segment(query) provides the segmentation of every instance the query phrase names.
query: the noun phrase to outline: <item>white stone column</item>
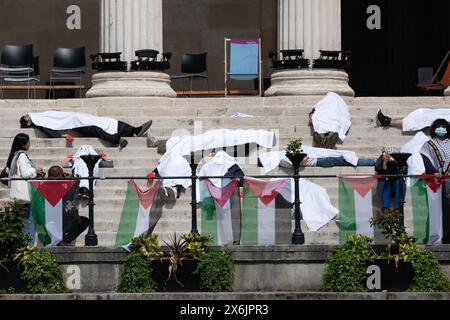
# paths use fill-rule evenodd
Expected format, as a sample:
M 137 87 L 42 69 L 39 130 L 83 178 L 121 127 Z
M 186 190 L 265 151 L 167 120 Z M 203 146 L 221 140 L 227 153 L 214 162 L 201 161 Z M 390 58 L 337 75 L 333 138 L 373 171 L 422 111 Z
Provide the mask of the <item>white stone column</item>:
M 304 49 L 304 56 L 308 59 L 317 59 L 320 55 L 319 50 L 341 51 L 341 0 L 278 0 L 278 50 L 291 49 Z M 344 70 L 332 69 L 316 69 L 310 70 L 306 69 L 278 70 L 271 75 L 271 87 L 265 92 L 265 96 L 284 96 L 289 95 L 300 96 L 304 95 L 309 96 L 314 95 L 321 96 L 331 91 L 343 96 L 354 96 L 354 92 L 348 84 L 348 75 Z
M 134 51 L 140 49 L 155 49 L 162 52 L 163 48 L 163 33 L 162 0 L 101 0 L 101 10 L 100 23 L 101 27 L 100 38 L 100 52 L 122 52 L 122 60 L 127 61 L 134 60 L 135 55 Z
M 448 87 L 444 92 L 444 96 L 450 96 L 450 87 Z
M 278 50 L 289 49 L 305 49 L 305 58 L 315 59 L 319 57 L 319 50 L 341 50 L 341 0 L 278 0 L 279 9 L 278 14 L 279 27 L 278 28 Z

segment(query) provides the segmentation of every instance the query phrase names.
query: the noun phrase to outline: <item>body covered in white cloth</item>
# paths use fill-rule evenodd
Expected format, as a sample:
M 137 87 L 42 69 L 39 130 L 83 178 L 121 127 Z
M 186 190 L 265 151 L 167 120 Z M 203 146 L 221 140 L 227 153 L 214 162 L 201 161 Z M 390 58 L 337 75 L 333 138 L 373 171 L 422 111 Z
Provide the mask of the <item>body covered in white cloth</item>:
M 43 112 L 32 112 L 28 113 L 33 123 L 37 126 L 48 128 L 54 130 L 66 130 L 83 127 L 92 126 L 96 126 L 100 128 L 104 131 L 110 134 L 116 134 L 118 131 L 118 120 L 112 118 L 95 116 L 87 113 L 79 112 L 48 111 Z
M 333 92 L 329 92 L 326 97 L 319 101 L 314 107 L 314 112 L 312 116 L 312 122 L 314 131 L 320 134 L 330 132 L 336 132 L 338 135 L 340 140 L 344 141 L 347 132 L 351 125 L 351 117 L 348 106 L 340 96 Z

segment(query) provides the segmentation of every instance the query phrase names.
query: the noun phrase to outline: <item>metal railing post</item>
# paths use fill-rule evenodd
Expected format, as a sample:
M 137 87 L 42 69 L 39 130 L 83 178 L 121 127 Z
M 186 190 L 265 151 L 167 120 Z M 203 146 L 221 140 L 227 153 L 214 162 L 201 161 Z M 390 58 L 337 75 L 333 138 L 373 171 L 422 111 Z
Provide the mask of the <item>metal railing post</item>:
M 94 190 L 93 192 L 94 177 L 93 173 L 95 165 L 101 157 L 98 155 L 83 155 L 81 157 L 88 167 L 89 173 L 88 182 L 89 180 L 89 200 L 88 204 L 89 210 L 89 226 L 88 231 L 85 237 L 85 246 L 94 246 L 98 245 L 98 239 L 94 229 L 94 205 L 95 207 L 94 198 Z
M 198 165 L 195 160 L 195 156 L 194 153 L 191 153 L 190 161 L 191 175 L 191 183 L 192 181 L 191 190 L 191 233 L 193 233 L 198 234 L 197 219 L 197 195 L 196 182 L 198 178 L 196 174 L 196 172 Z
M 302 216 L 300 207 L 301 201 L 300 203 L 299 186 L 299 167 L 301 162 L 306 156 L 306 154 L 302 153 L 299 154 L 293 154 L 295 155 L 286 154 L 293 166 L 294 170 L 294 176 L 295 190 L 294 188 L 295 196 L 294 206 L 295 210 L 294 212 L 295 216 L 295 229 L 292 235 L 292 244 L 305 244 L 305 238 L 301 228 L 301 222 Z

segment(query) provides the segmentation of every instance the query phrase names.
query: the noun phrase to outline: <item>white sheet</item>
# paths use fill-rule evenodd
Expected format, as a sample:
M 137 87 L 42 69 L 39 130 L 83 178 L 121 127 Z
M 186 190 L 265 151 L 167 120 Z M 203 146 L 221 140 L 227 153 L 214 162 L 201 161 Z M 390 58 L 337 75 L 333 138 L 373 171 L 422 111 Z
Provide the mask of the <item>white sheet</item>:
M 95 126 L 99 127 L 109 134 L 116 134 L 118 130 L 118 120 L 111 118 L 94 116 L 86 113 L 80 112 L 44 111 L 46 112 L 32 112 L 28 113 L 32 121 L 35 125 L 55 130 L 66 130 L 80 127 L 91 126 Z
M 88 145 L 83 145 L 78 148 L 77 152 L 73 156 L 74 162 L 72 168 L 74 170 L 74 174 L 80 177 L 89 177 L 89 171 L 85 162 L 81 158 L 82 155 L 97 155 L 97 153 L 92 146 Z M 83 187 L 89 189 L 89 184 L 88 180 L 80 180 L 80 188 Z M 93 175 L 98 177 L 100 160 L 95 164 Z M 94 180 L 94 188 L 95 184 L 96 180 Z
M 351 118 L 348 106 L 340 96 L 333 92 L 328 92 L 328 94 L 314 106 L 315 111 L 312 117 L 312 122 L 314 131 L 319 133 L 334 132 L 338 133 L 339 139 L 343 142 L 351 125 Z
M 299 179 L 299 185 L 302 217 L 306 224 L 309 230 L 314 231 L 318 230 L 327 224 L 338 214 L 339 210 L 332 205 L 328 195 L 326 189 L 305 179 Z M 294 179 L 292 179 L 292 190 L 294 191 Z M 295 197 L 295 191 L 291 193 Z M 294 198 L 291 202 L 294 202 Z
M 196 136 L 176 136 L 169 139 L 166 144 L 167 151 L 161 158 L 157 167 L 159 173 L 162 177 L 167 176 L 190 176 L 191 170 L 188 161 L 182 156 L 188 155 L 192 152 L 232 146 L 241 145 L 248 143 L 255 143 L 263 147 L 268 148 L 274 147 L 275 137 L 274 133 L 266 130 L 216 129 L 204 133 Z M 186 188 L 191 185 L 191 179 L 164 179 L 162 183 L 162 187 L 169 187 L 179 184 Z
M 406 116 L 403 120 L 403 131 L 415 131 L 420 130 L 431 125 L 434 121 L 441 118 L 450 121 L 450 108 L 431 109 L 427 108 L 419 108 Z

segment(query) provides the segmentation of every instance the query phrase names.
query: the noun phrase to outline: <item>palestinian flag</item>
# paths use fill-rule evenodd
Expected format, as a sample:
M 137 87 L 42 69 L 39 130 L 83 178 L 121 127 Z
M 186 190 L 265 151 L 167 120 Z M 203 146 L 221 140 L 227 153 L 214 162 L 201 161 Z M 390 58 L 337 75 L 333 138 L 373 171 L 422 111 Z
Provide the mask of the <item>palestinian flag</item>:
M 347 236 L 355 233 L 365 235 L 374 240 L 375 243 L 381 243 L 385 241 L 383 235 L 376 229 L 370 226 L 370 221 L 376 214 L 381 212 L 382 200 L 383 195 L 384 181 L 378 179 L 377 176 L 371 175 L 367 176 L 342 176 L 339 180 L 339 239 L 341 244 L 346 242 Z
M 201 234 L 211 234 L 212 238 L 209 244 L 214 245 L 227 245 L 238 244 L 240 235 L 240 215 L 241 213 L 238 180 L 221 179 L 221 187 L 216 186 L 208 178 L 200 181 L 201 220 Z
M 411 188 L 410 186 L 413 220 L 413 236 L 417 238 L 419 244 L 431 244 L 440 243 L 443 233 L 443 227 L 442 218 L 443 214 L 442 199 L 442 185 L 444 180 L 437 181 L 433 178 L 423 178 L 417 177 L 411 180 Z
M 78 205 L 76 198 L 78 194 L 79 182 L 73 180 L 71 181 L 34 181 L 29 183 L 30 203 L 39 239 L 43 246 L 55 246 L 59 244 L 67 234 L 71 234 L 76 231 L 79 222 Z
M 261 245 L 290 244 L 292 236 L 292 215 L 291 192 L 291 183 L 289 178 L 265 180 L 250 178 L 244 178 L 244 194 L 242 207 L 241 240 L 241 245 Z
M 142 191 L 137 185 L 134 180 L 129 180 L 128 185 L 127 192 L 120 219 L 116 240 L 116 247 L 126 247 L 130 244 L 133 237 L 137 237 L 141 235 L 147 234 L 150 228 L 150 221 L 153 205 L 160 186 L 160 181 L 153 184 L 149 189 Z

